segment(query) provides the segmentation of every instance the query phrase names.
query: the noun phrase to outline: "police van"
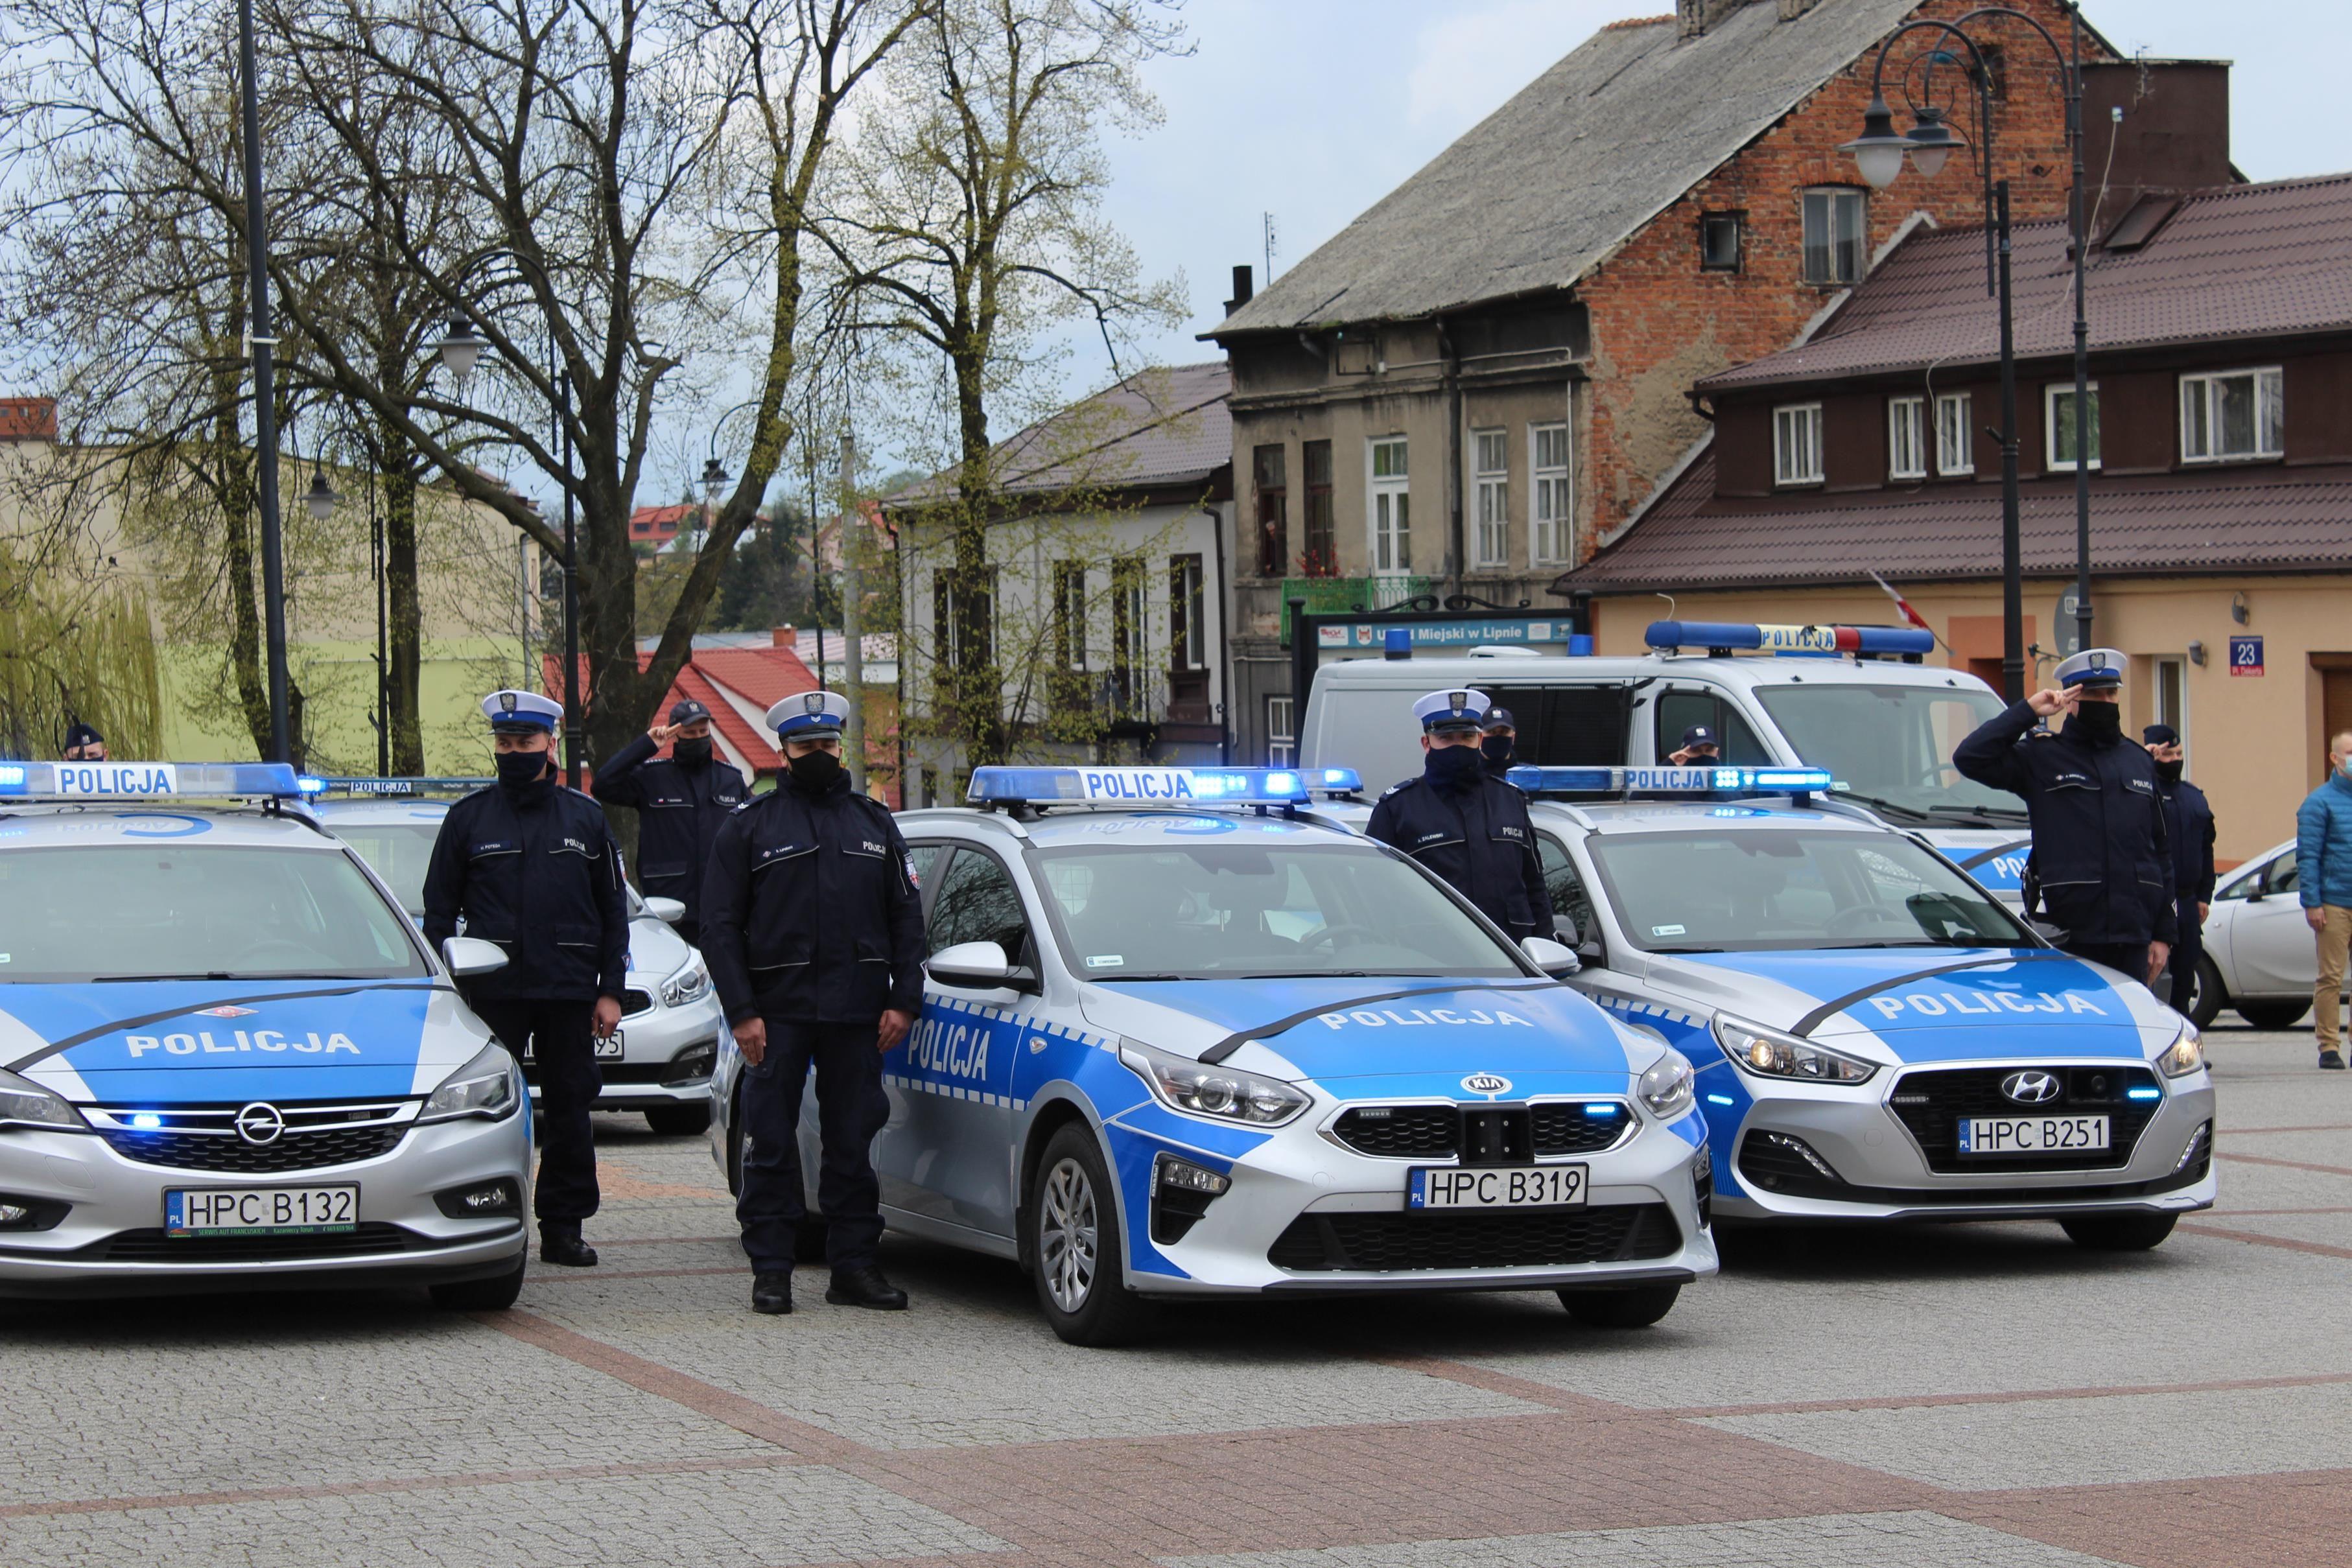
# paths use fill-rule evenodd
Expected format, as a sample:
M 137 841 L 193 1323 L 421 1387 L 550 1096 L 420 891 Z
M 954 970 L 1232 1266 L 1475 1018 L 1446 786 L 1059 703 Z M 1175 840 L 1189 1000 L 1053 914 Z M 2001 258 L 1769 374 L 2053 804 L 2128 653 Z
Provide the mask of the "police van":
M 284 765 L 0 762 L 0 1295 L 134 1294 L 211 1290 L 427 1287 L 444 1307 L 497 1311 L 513 1303 L 524 1274 L 531 1137 L 524 1085 L 514 1061 L 460 1000 L 453 980 L 506 962 L 494 945 L 458 937 L 436 956 L 360 858 L 297 808 L 304 784 Z
M 1646 629 L 1646 655 L 1565 657 L 1504 646 L 1461 656 L 1346 660 L 1317 669 L 1299 739 L 1301 765 L 1354 765 L 1376 789 L 1422 771 L 1412 700 L 1451 683 L 1479 689 L 1516 718 L 1518 760 L 1534 766 L 1651 766 L 1667 763 L 1687 728 L 1704 724 L 1719 736 L 1726 766 L 1817 766 L 1832 772 L 1835 797 L 1895 826 L 1921 832 L 1987 889 L 2015 904 L 2030 841 L 2021 800 L 1961 777 L 1950 763 L 1954 746 L 2006 705 L 1975 675 L 1916 662 L 1935 646 L 1928 632 L 1892 627 L 1791 626 L 1663 621 Z
M 888 1227 L 1021 1262 L 1053 1329 L 1073 1343 L 1113 1343 L 1141 1332 L 1151 1298 L 1441 1291 L 1552 1290 L 1580 1322 L 1641 1327 L 1664 1315 L 1683 1284 L 1715 1270 L 1704 1123 L 1692 1103 L 1690 1061 L 1650 1034 L 1621 1025 L 1557 979 L 1576 959 L 1557 943 L 1514 944 L 1433 875 L 1311 810 L 1311 788 L 1353 790 L 1347 770 L 982 768 L 971 780 L 975 808 L 910 810 L 898 818 L 923 899 L 929 950 L 921 1018 L 883 1066 L 891 1113 L 873 1149 Z M 714 1083 L 714 1151 L 733 1188 L 741 1172 L 740 1056 L 729 1041 Z M 803 1116 L 803 1171 L 816 1170 L 814 1113 Z

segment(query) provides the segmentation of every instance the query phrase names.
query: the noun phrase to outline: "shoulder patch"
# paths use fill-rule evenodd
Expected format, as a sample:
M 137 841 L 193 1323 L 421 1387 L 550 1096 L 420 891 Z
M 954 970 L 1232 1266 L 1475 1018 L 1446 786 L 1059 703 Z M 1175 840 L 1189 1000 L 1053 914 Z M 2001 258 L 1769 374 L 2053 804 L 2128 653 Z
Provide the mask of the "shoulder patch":
M 1383 799 L 1412 788 L 1423 781 L 1418 778 L 1410 778 L 1392 785 L 1383 791 L 1381 798 Z

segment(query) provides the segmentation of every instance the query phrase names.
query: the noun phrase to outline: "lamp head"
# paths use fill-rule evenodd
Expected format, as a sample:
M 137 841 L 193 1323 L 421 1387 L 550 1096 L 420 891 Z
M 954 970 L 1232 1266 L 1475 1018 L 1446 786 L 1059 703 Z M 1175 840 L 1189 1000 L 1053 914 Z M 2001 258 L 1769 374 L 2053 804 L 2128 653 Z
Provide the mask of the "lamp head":
M 450 317 L 446 336 L 436 346 L 446 368 L 461 379 L 470 374 L 487 343 L 478 335 L 469 320 L 463 314 Z
M 315 470 L 313 479 L 304 497 L 305 505 L 310 515 L 314 520 L 325 522 L 341 499 L 326 479 L 322 469 Z
M 1840 150 L 1853 154 L 1859 173 L 1873 189 L 1884 190 L 1892 184 L 1901 170 L 1904 154 L 1911 150 L 1913 141 L 1894 129 L 1892 112 L 1882 96 L 1874 94 L 1866 110 L 1861 136 L 1841 146 Z
M 1938 174 L 1952 153 L 1965 149 L 1966 141 L 1946 123 L 1944 110 L 1933 105 L 1919 107 L 1916 121 L 1908 137 L 1912 164 L 1923 177 L 1931 179 Z
M 714 489 L 728 483 L 731 476 L 719 460 L 713 456 L 707 461 L 701 476 L 701 484 L 708 489 Z

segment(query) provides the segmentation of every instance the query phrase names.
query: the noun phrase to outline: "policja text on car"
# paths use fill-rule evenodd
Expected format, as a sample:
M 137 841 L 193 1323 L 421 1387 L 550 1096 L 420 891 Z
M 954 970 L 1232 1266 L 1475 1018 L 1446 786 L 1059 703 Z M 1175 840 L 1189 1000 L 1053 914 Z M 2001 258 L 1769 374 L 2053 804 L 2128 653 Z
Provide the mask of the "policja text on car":
M 1423 728 L 1423 774 L 1391 787 L 1374 806 L 1366 835 L 1408 854 L 1446 881 L 1514 939 L 1553 936 L 1554 925 L 1524 794 L 1483 768 L 1482 728 L 1492 706 L 1485 693 L 1471 688 L 1428 693 L 1412 706 Z

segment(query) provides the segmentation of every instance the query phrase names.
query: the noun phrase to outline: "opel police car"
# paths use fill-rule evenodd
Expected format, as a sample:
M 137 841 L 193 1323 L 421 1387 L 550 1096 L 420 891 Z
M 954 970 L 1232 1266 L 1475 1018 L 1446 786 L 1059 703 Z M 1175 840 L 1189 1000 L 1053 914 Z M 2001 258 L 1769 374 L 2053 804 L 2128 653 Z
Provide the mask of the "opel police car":
M 922 1016 L 883 1065 L 891 1113 L 873 1149 L 889 1227 L 1022 1262 L 1055 1332 L 1076 1343 L 1114 1343 L 1142 1329 L 1148 1299 L 1429 1291 L 1550 1290 L 1582 1322 L 1639 1327 L 1664 1315 L 1682 1284 L 1715 1270 L 1704 1123 L 1692 1106 L 1692 1063 L 1651 1033 L 1620 1025 L 1552 977 L 1575 962 L 1557 943 L 1518 947 L 1412 862 L 1313 814 L 1307 777 L 1295 770 L 986 767 L 972 777 L 974 808 L 913 810 L 898 817 L 924 901 L 929 951 Z M 729 1043 L 715 1086 L 714 1151 L 735 1186 L 742 1156 L 733 1095 L 741 1061 Z M 802 1117 L 803 1172 L 815 1171 L 814 1114 Z M 1353 778 L 1331 768 L 1318 782 L 1352 789 Z
M 426 1286 L 445 1307 L 495 1310 L 512 1304 L 524 1273 L 531 1134 L 517 1064 L 458 998 L 452 974 L 486 972 L 505 961 L 493 946 L 456 938 L 446 957 L 430 952 L 398 904 L 350 849 L 291 805 L 301 787 L 284 765 L 0 762 L 0 1296 L 157 1293 L 204 1290 Z
M 1717 1212 L 1724 1221 L 2055 1218 L 2079 1245 L 2108 1250 L 2158 1245 L 2182 1214 L 2212 1205 L 2214 1093 L 2196 1027 L 2132 978 L 2056 950 L 1926 841 L 1836 806 L 1828 772 L 1797 768 L 1521 768 L 1509 777 L 1528 790 L 1556 921 L 1573 927 L 1583 967 L 1570 981 L 1618 1019 L 1689 1058 L 1714 1155 Z

